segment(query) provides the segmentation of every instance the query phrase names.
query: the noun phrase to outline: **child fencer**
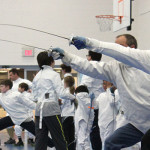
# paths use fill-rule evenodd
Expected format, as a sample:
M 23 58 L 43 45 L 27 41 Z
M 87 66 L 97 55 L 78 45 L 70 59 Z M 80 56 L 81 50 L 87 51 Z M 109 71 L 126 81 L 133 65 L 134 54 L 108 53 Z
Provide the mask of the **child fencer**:
M 90 150 L 92 149 L 90 143 L 90 134 L 94 118 L 94 109 L 93 109 L 91 104 L 91 100 L 89 96 L 89 92 L 86 86 L 82 85 L 80 86 L 78 86 L 75 91 L 76 95 L 76 98 L 78 102 L 78 106 L 76 111 L 75 112 L 75 127 L 76 141 L 77 139 L 76 146 L 76 150 Z
M 32 84 L 32 82 L 28 80 L 24 79 L 22 79 L 19 75 L 19 71 L 15 68 L 11 68 L 13 69 L 9 70 L 9 77 L 12 82 L 13 82 L 13 86 L 11 90 L 14 91 L 18 91 L 18 87 L 20 83 L 24 82 L 28 84 L 31 90 Z M 7 127 L 7 132 L 8 132 L 10 139 L 3 143 L 8 144 L 14 144 L 17 146 L 22 145 L 22 142 L 19 142 L 15 144 L 14 136 L 14 129 L 13 127 L 9 127 L 8 129 Z M 22 133 L 22 129 L 21 127 L 17 125 L 16 127 L 18 131 L 17 133 L 20 137 Z M 8 115 L 7 113 L 6 116 Z
M 60 114 L 61 114 L 60 108 L 58 102 L 58 98 L 60 97 L 64 99 L 73 100 L 75 99 L 75 96 L 67 92 L 64 88 L 61 81 L 60 75 L 56 72 L 53 69 L 55 63 L 53 57 L 48 54 L 51 54 L 47 51 L 43 51 L 45 52 L 40 52 L 37 57 L 38 64 L 40 68 L 40 70 L 36 75 L 33 81 L 32 88 L 33 95 L 36 100 L 38 101 L 35 114 L 36 122 L 35 120 L 36 128 L 36 133 L 35 150 L 45 150 L 47 149 L 47 145 L 48 131 L 50 131 L 56 150 L 67 150 L 67 143 L 64 135 L 62 123 Z
M 61 104 L 62 102 L 61 107 L 61 115 L 63 118 L 63 126 L 64 132 L 68 145 L 68 150 L 75 150 L 75 133 L 74 122 L 75 106 L 74 101 L 69 101 L 65 99 L 62 99 Z M 75 90 L 74 83 L 75 85 L 75 81 L 73 77 L 72 76 L 68 76 L 64 78 L 64 87 L 68 92 L 69 93 L 74 94 Z
M 32 102 L 27 96 L 26 98 L 22 96 L 19 92 L 15 92 L 11 91 L 12 86 L 12 82 L 9 80 L 5 80 L 1 82 L 0 87 L 1 91 L 0 96 L 0 103 L 2 106 L 6 111 L 6 112 L 10 115 L 5 117 L 1 119 L 0 120 L 0 130 L 2 130 L 10 126 L 17 125 L 19 125 L 25 129 L 29 131 L 35 135 L 35 125 L 31 117 L 28 113 L 28 109 L 32 109 L 31 110 L 35 109 L 36 105 L 34 102 Z
M 29 97 L 31 97 L 30 100 L 33 100 L 31 96 L 31 93 L 28 92 L 29 88 L 28 84 L 24 83 L 20 83 L 18 89 L 19 92 L 22 93 L 22 97 L 26 97 L 24 98 Z M 15 132 L 17 136 L 19 141 L 18 142 L 17 144 L 16 142 L 16 146 L 19 146 L 24 145 L 22 139 L 20 135 L 21 132 L 22 134 L 22 127 L 20 132 L 20 126 L 16 125 L 15 126 Z M 34 145 L 34 140 L 33 142 L 34 136 L 34 135 L 29 132 L 28 133 L 28 138 L 29 136 L 28 142 L 29 144 Z M 29 115 L 33 120 L 33 110 L 27 108 Z
M 1 119 L 0 120 L 0 130 L 2 130 L 8 127 L 15 125 L 20 125 L 20 126 L 28 131 L 34 135 L 35 135 L 35 123 L 34 123 L 32 118 L 28 113 L 28 109 L 34 110 L 36 108 L 36 104 L 35 103 L 31 101 L 29 97 L 23 97 L 21 93 L 12 91 L 11 89 L 13 85 L 11 80 L 3 80 L 0 84 L 0 88 L 1 92 L 0 95 L 0 104 L 6 111 L 6 112 L 10 115 L 5 117 Z M 49 138 L 47 142 L 49 143 L 47 143 L 49 147 L 53 147 L 54 146 L 51 139 Z
M 104 148 L 104 143 L 106 138 L 108 137 L 114 132 L 116 123 L 116 115 L 118 114 L 117 105 L 118 102 L 115 99 L 115 94 L 114 94 L 116 89 L 113 85 L 113 84 L 107 81 L 103 81 L 103 85 L 105 92 L 101 93 L 97 99 L 97 103 L 99 110 L 99 117 L 98 115 L 99 121 L 99 125 L 101 138 L 103 146 Z

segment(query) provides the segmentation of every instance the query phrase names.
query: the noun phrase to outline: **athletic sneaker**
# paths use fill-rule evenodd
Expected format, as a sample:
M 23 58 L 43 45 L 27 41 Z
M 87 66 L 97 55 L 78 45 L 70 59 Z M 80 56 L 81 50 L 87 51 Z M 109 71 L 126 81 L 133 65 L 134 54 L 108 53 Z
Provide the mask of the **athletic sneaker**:
M 15 140 L 11 138 L 7 141 L 5 142 L 3 143 L 5 144 L 15 144 Z
M 28 144 L 32 145 L 30 146 L 35 146 L 35 144 L 34 140 L 29 138 L 28 140 Z
M 15 146 L 24 146 L 24 145 L 23 141 L 20 141 L 16 143 Z

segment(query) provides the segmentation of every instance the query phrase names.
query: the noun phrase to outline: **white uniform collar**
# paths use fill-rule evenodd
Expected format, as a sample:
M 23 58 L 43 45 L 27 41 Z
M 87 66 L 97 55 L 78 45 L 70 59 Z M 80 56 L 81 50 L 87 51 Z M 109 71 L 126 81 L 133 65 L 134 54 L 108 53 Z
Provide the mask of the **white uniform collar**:
M 72 74 L 70 73 L 65 73 L 64 76 L 64 78 L 68 76 L 72 76 Z
M 16 80 L 12 82 L 18 82 L 21 78 L 20 77 Z
M 41 66 L 45 69 L 48 68 L 52 70 L 54 69 L 52 67 L 47 65 L 46 65 Z
M 20 94 L 25 94 L 29 92 L 25 91 Z

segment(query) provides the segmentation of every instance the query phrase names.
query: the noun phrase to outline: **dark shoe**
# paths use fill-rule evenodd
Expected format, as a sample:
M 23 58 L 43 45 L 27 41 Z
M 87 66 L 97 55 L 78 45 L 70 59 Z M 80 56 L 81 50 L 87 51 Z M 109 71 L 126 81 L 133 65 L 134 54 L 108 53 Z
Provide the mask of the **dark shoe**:
M 32 145 L 30 146 L 35 146 L 35 144 L 34 140 L 29 138 L 28 140 L 28 144 Z
M 20 141 L 16 143 L 15 146 L 24 146 L 24 143 L 21 141 Z
M 15 144 L 15 140 L 11 138 L 7 141 L 5 142 L 3 143 L 5 144 Z

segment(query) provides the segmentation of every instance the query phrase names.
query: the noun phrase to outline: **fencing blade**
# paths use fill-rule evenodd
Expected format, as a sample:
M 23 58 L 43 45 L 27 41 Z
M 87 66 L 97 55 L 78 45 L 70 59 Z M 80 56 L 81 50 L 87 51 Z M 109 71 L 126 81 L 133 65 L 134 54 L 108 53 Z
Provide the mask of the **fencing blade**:
M 39 47 L 26 44 L 22 43 L 9 40 L 1 39 L 0 40 L 1 41 L 17 44 L 20 45 L 27 46 L 39 49 L 46 51 L 49 50 L 44 48 Z
M 31 30 L 43 33 L 53 36 L 58 37 L 63 39 L 70 40 L 69 38 L 55 34 L 44 31 L 33 28 L 19 25 L 9 24 L 0 24 L 0 26 L 10 26 L 22 28 Z

